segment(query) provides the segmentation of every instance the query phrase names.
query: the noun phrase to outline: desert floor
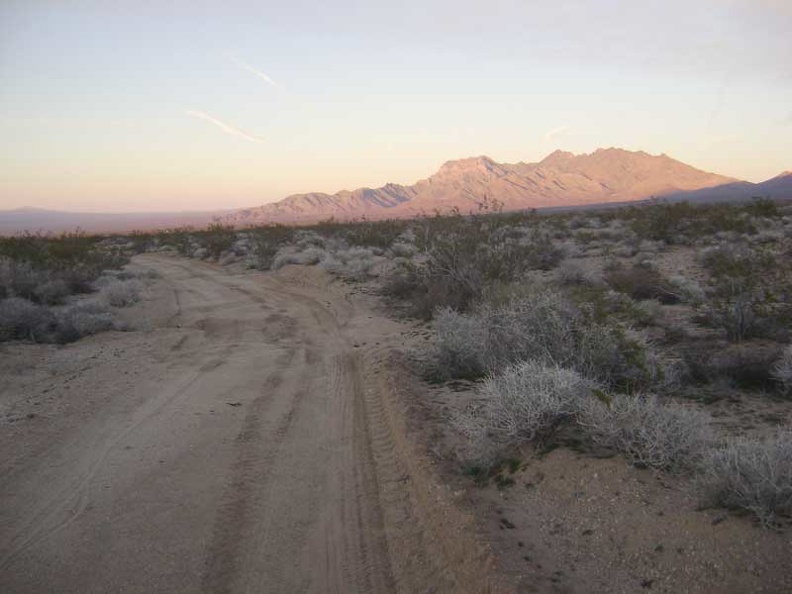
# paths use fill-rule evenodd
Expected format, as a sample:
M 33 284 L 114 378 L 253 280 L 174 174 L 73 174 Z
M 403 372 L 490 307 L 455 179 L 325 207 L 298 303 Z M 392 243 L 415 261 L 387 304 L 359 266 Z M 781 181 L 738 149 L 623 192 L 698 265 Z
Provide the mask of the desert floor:
M 137 256 L 130 267 L 159 273 L 142 302 L 124 311 L 130 332 L 108 332 L 65 346 L 4 344 L 0 353 L 0 592 L 340 592 L 696 592 L 727 593 L 792 591 L 790 530 L 764 530 L 752 518 L 716 510 L 700 510 L 687 480 L 633 467 L 624 459 L 564 447 L 546 453 L 527 450 L 500 482 L 479 486 L 459 472 L 448 415 L 470 393 L 467 385 L 429 386 L 418 378 L 410 361 L 431 334 L 422 323 L 394 320 L 364 287 L 346 284 L 315 267 L 288 266 L 276 272 L 255 272 L 162 255 Z
M 391 350 L 406 329 L 365 307 L 366 295 L 354 296 L 319 270 L 293 267 L 274 274 L 228 272 L 217 266 L 161 256 L 140 256 L 132 266 L 156 270 L 160 276 L 144 301 L 125 313 L 133 332 L 110 332 L 66 346 L 4 345 L 0 358 L 0 404 L 2 411 L 0 478 L 0 592 L 428 592 L 479 592 L 491 589 L 486 550 L 474 544 L 470 519 L 456 510 L 448 490 L 432 482 L 432 473 L 403 435 L 399 412 L 392 401 L 398 374 L 391 369 Z

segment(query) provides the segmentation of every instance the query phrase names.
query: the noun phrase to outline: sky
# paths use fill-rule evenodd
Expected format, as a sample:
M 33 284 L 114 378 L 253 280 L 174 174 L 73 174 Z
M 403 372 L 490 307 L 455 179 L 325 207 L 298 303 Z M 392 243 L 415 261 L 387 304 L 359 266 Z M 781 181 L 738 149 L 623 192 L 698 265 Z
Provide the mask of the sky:
M 667 155 L 705 170 L 757 182 L 792 169 L 792 3 L 787 0 L 389 0 L 278 1 L 122 0 L 1 0 L 0 5 L 0 209 L 30 206 L 62 210 L 115 212 L 203 210 L 256 206 L 294 193 L 375 187 L 391 182 L 409 184 L 430 176 L 444 161 L 485 154 L 500 162 L 538 161 L 557 148 L 583 154 L 609 146 Z

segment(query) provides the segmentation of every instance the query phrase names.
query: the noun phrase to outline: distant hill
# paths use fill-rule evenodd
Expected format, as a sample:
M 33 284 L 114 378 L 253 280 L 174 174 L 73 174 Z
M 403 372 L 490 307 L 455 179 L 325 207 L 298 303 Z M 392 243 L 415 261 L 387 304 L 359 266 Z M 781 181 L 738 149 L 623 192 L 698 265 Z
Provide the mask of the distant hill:
M 672 200 L 687 200 L 700 203 L 719 202 L 743 202 L 755 197 L 767 197 L 777 200 L 792 200 L 792 172 L 785 172 L 775 177 L 760 183 L 753 183 L 741 181 L 698 190 L 676 193 L 667 197 Z
M 22 208 L 11 210 L 0 211 L 0 235 L 8 235 L 26 232 L 56 232 L 73 231 L 79 228 L 84 231 L 100 233 L 107 232 L 128 232 L 134 230 L 149 230 L 185 226 L 203 227 L 219 217 L 227 215 L 231 211 L 152 213 L 85 213 L 56 211 L 34 208 Z
M 570 206 L 637 201 L 655 197 L 678 197 L 688 192 L 737 184 L 741 192 L 756 192 L 761 184 L 750 184 L 731 178 L 702 171 L 666 156 L 610 148 L 579 155 L 557 150 L 538 163 L 501 164 L 483 156 L 447 162 L 433 175 L 410 186 L 390 184 L 375 189 L 365 188 L 333 194 L 315 193 L 292 195 L 278 202 L 243 210 L 223 217 L 223 221 L 237 225 L 249 225 L 276 222 L 308 222 L 334 217 L 338 219 L 407 217 L 459 208 L 463 212 L 468 212 L 487 200 L 497 201 L 506 210 Z

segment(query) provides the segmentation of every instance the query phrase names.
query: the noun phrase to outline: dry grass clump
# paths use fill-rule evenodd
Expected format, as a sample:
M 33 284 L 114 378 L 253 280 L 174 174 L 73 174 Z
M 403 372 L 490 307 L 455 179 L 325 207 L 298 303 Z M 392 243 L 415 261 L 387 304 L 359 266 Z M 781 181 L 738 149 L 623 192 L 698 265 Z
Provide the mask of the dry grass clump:
M 700 466 L 698 481 L 703 500 L 706 504 L 752 511 L 766 525 L 770 525 L 777 516 L 792 516 L 792 430 L 778 430 L 776 435 L 767 439 L 743 438 L 729 440 L 724 446 L 707 451 Z
M 667 470 L 689 470 L 695 467 L 713 438 L 709 415 L 673 402 L 664 402 L 653 395 L 606 395 L 600 392 L 598 398 L 588 399 L 579 414 L 578 421 L 592 440 L 599 444 L 626 453 L 636 464 Z

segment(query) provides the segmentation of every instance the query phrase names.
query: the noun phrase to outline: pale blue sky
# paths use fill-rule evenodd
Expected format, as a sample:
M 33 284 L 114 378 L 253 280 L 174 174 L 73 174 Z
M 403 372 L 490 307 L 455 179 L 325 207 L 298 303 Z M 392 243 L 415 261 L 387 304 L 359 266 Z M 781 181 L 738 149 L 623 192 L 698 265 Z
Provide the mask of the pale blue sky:
M 341 190 L 392 182 L 411 183 L 432 173 L 446 160 L 482 154 L 507 162 L 539 160 L 557 147 L 579 153 L 610 146 L 670 155 L 700 168 L 753 181 L 769 178 L 792 166 L 792 3 L 781 0 L 548 1 L 470 0 L 287 2 L 131 2 L 7 0 L 0 5 L 0 209 L 31 205 L 58 209 L 114 211 L 203 209 L 253 206 L 296 192 Z

